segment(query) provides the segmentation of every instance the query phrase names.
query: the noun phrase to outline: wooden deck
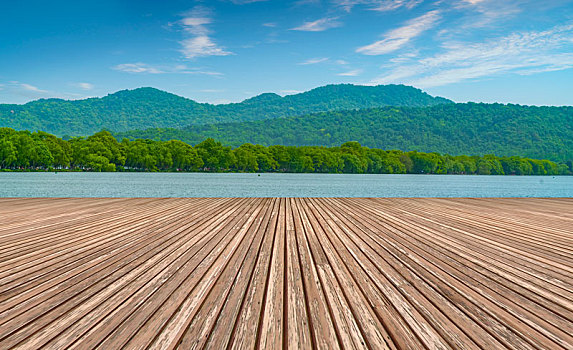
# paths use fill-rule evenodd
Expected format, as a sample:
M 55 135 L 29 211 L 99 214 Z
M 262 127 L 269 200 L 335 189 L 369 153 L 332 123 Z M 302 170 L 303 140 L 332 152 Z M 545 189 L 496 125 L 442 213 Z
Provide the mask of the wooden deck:
M 0 199 L 0 349 L 74 348 L 79 349 L 157 348 L 266 349 L 292 348 L 453 349 L 573 349 L 573 199 L 192 199 Z

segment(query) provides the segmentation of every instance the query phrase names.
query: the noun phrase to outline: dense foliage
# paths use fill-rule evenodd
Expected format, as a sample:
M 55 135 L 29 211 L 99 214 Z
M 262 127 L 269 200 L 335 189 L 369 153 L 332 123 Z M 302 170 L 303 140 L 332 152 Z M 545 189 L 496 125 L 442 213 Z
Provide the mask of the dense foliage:
M 357 142 L 347 142 L 338 147 L 305 146 L 301 147 L 275 145 L 268 147 L 247 143 L 233 149 L 209 138 L 193 146 L 177 140 L 157 141 L 140 139 L 133 141 L 124 138 L 120 143 L 108 131 L 102 131 L 86 138 L 73 138 L 67 141 L 44 132 L 15 131 L 9 128 L 0 128 L 0 170 L 53 170 L 58 169 L 88 171 L 192 171 L 287 172 L 348 173 L 395 173 L 440 174 L 550 175 L 571 174 L 573 170 L 573 163 L 559 164 L 546 160 L 536 160 L 517 157 L 473 156 L 452 156 L 435 153 L 405 152 L 394 150 L 388 151 L 363 147 Z
M 220 105 L 203 104 L 153 88 L 144 88 L 120 91 L 102 98 L 92 98 L 75 101 L 69 101 L 58 99 L 44 99 L 21 105 L 0 104 L 0 127 L 9 127 L 20 130 L 41 130 L 61 136 L 67 135 L 82 136 L 91 134 L 104 128 L 118 132 L 136 129 L 159 128 L 181 128 L 196 124 L 259 120 L 292 116 L 325 111 L 367 108 L 392 105 L 399 106 L 428 106 L 452 102 L 442 98 L 435 98 L 415 88 L 401 85 L 371 86 L 346 85 L 327 85 L 304 93 L 282 97 L 275 94 L 263 94 L 239 103 Z
M 567 161 L 573 159 L 573 107 L 539 107 L 515 105 L 466 103 L 468 104 L 446 104 L 425 108 L 389 107 L 364 110 L 340 111 L 263 121 L 192 126 L 182 130 L 168 129 L 156 129 L 119 133 L 118 138 L 146 138 L 158 140 L 178 139 L 191 144 L 195 144 L 209 137 L 219 140 L 224 144 L 235 147 L 247 142 L 268 145 L 280 144 L 297 146 L 310 145 L 334 146 L 353 139 L 368 147 L 408 151 L 412 150 L 453 154 L 494 154 L 502 156 L 518 155 L 524 157 L 549 159 L 555 161 Z

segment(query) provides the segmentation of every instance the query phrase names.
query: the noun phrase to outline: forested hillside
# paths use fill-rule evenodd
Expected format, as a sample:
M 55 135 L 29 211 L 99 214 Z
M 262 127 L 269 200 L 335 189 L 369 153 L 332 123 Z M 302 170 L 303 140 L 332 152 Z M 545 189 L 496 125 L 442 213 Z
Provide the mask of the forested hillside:
M 183 130 L 157 129 L 129 132 L 117 134 L 118 138 L 146 138 L 158 140 L 178 139 L 193 144 L 211 137 L 231 146 L 236 146 L 247 142 L 268 145 L 278 144 L 299 146 L 308 145 L 335 146 L 354 139 L 367 147 L 408 151 L 413 150 L 454 154 L 494 154 L 500 156 L 518 155 L 523 157 L 544 158 L 559 161 L 573 160 L 573 107 L 538 107 L 514 105 L 468 103 L 464 104 L 446 104 L 425 108 L 388 107 L 364 110 L 340 111 L 277 119 L 252 122 L 215 124 L 189 127 Z
M 80 171 L 174 171 L 242 172 L 368 173 L 373 174 L 381 173 L 510 175 L 561 175 L 572 174 L 573 162 L 559 164 L 548 160 L 537 160 L 518 157 L 474 156 L 461 155 L 453 156 L 434 153 L 391 151 L 363 147 L 357 142 L 347 142 L 335 147 L 307 146 L 300 147 L 277 145 L 267 147 L 245 143 L 233 149 L 209 138 L 194 146 L 176 140 L 166 141 L 139 140 L 131 141 L 124 139 L 119 143 L 108 131 L 102 131 L 86 138 L 74 138 L 68 141 L 43 132 L 16 131 L 9 128 L 0 128 L 0 171 L 42 171 L 51 170 Z
M 250 121 L 293 116 L 317 112 L 356 109 L 385 106 L 429 106 L 452 102 L 442 98 L 435 98 L 415 88 L 401 85 L 359 86 L 345 84 L 320 87 L 307 92 L 283 97 L 268 93 L 237 103 L 221 105 L 203 104 L 153 88 L 144 88 L 120 91 L 102 98 L 92 98 L 83 100 L 69 101 L 58 99 L 44 99 L 21 105 L 0 104 L 0 127 L 9 127 L 20 130 L 40 130 L 58 135 L 83 136 L 105 129 L 118 132 L 136 129 L 159 128 L 182 128 L 191 125 L 213 123 Z

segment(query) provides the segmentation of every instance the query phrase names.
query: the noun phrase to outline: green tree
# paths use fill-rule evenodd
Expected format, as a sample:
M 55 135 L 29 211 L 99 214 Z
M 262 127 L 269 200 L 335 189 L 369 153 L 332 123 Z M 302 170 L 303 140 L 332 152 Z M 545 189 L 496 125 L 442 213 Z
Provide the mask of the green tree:
M 415 152 L 409 152 L 408 154 L 413 163 L 412 173 L 421 174 L 431 174 L 435 173 L 438 168 L 439 162 L 439 157 L 435 154 L 431 154 Z
M 17 152 L 16 148 L 12 142 L 6 139 L 0 139 L 0 168 L 10 168 L 15 164 L 18 159 Z
M 231 168 L 235 162 L 235 157 L 230 147 L 225 147 L 220 143 L 209 137 L 194 147 L 202 160 L 205 170 L 214 171 L 220 171 Z
M 237 170 L 247 172 L 255 172 L 259 170 L 257 160 L 257 156 L 253 149 L 252 144 L 245 144 L 232 151 L 236 160 L 235 165 Z
M 117 170 L 115 164 L 109 162 L 109 158 L 95 154 L 88 154 L 86 157 L 86 161 L 85 165 L 89 170 L 97 172 L 113 172 Z
M 61 168 L 68 167 L 70 164 L 72 153 L 70 144 L 62 139 L 58 138 L 53 135 L 40 131 L 32 135 L 39 139 L 45 144 L 53 158 L 53 166 Z
M 204 167 L 204 161 L 199 155 L 196 149 L 195 149 L 189 145 L 177 140 L 174 140 L 167 142 L 167 148 L 172 156 L 172 162 L 174 170 L 191 171 L 195 171 L 200 168 Z

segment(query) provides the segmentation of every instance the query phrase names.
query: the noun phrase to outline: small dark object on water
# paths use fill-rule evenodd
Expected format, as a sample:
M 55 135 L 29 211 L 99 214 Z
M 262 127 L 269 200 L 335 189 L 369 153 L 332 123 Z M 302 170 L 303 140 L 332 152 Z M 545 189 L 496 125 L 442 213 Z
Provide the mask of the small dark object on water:
M 261 176 L 259 173 L 258 176 Z

